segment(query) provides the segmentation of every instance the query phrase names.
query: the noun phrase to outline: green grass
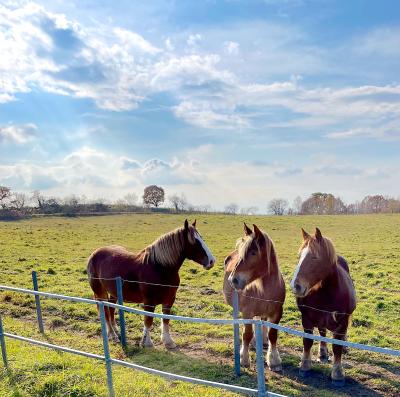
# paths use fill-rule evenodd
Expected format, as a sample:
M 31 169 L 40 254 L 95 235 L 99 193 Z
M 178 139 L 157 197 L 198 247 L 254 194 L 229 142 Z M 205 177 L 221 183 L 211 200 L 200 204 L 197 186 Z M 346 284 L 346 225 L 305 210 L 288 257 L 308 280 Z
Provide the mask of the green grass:
M 359 300 L 349 332 L 350 341 L 400 349 L 400 215 L 339 216 L 257 217 L 202 215 L 197 217 L 198 227 L 217 260 L 216 266 L 208 272 L 193 262 L 185 262 L 181 271 L 181 283 L 192 288 L 179 290 L 174 313 L 189 316 L 230 318 L 232 309 L 223 303 L 221 292 L 223 275 L 223 259 L 233 249 L 235 241 L 242 234 L 242 222 L 255 223 L 270 234 L 275 243 L 282 272 L 288 282 L 295 266 L 300 239 L 300 226 L 311 232 L 318 225 L 324 234 L 333 240 L 338 252 L 348 260 Z M 85 272 L 87 258 L 94 249 L 104 244 L 121 244 L 132 250 L 141 249 L 161 234 L 183 224 L 184 216 L 147 214 L 78 218 L 46 218 L 0 223 L 0 284 L 31 288 L 31 270 L 38 271 L 40 290 L 84 297 L 92 297 Z M 143 319 L 134 315 L 126 315 L 129 347 L 126 353 L 116 344 L 111 344 L 111 352 L 114 357 L 163 370 L 216 381 L 256 387 L 255 369 L 246 370 L 238 380 L 233 376 L 232 331 L 230 327 L 187 323 L 173 323 L 172 333 L 179 346 L 178 351 L 168 352 L 159 343 L 159 321 L 155 321 L 153 340 L 158 343 L 153 351 L 138 349 Z M 6 340 L 11 368 L 9 375 L 0 366 L 0 396 L 106 396 L 105 364 L 96 361 L 29 345 L 16 341 Z M 285 373 L 278 375 L 267 372 L 268 384 L 272 391 L 294 396 L 396 396 L 400 387 L 400 365 L 393 358 L 352 350 L 344 358 L 348 380 L 347 388 L 339 392 L 331 388 L 328 377 L 331 366 L 315 364 L 313 378 L 305 380 L 299 379 L 297 373 L 302 343 L 299 338 L 280 333 L 279 340 Z M 103 352 L 96 309 L 83 304 L 42 299 L 46 333 L 44 337 L 37 333 L 34 304 L 31 296 L 2 292 L 0 296 L 0 307 L 6 331 L 96 353 Z M 116 396 L 146 396 L 150 395 L 187 396 L 234 396 L 225 391 L 169 381 L 124 368 L 113 367 Z M 282 324 L 300 328 L 301 320 L 292 295 L 288 290 Z

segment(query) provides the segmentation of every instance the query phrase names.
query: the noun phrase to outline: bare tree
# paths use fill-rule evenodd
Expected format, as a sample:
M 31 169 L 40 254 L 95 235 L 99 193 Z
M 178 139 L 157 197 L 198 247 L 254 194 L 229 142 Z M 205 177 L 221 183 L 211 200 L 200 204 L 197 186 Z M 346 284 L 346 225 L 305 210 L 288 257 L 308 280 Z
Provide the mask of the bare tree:
M 380 195 L 374 195 L 372 196 L 366 196 L 362 201 L 360 205 L 361 209 L 362 212 L 367 213 L 378 213 L 385 212 L 388 206 L 388 201 L 384 196 Z
M 188 208 L 188 203 L 186 198 L 184 194 L 182 192 L 180 196 L 179 196 L 176 194 L 174 194 L 168 198 L 169 201 L 177 213 L 178 212 L 183 211 Z
M 298 196 L 294 198 L 292 209 L 293 207 L 293 213 L 296 214 L 301 214 L 302 200 L 300 196 Z
M 283 215 L 288 207 L 288 201 L 285 199 L 280 198 L 276 198 L 271 200 L 268 204 L 268 211 L 273 214 L 276 215 Z
M 138 199 L 138 197 L 136 193 L 132 192 L 128 193 L 124 196 L 125 203 L 126 202 L 128 206 L 133 206 L 137 205 Z
M 24 209 L 25 205 L 28 200 L 27 195 L 24 193 L 14 192 L 11 194 L 9 207 L 13 210 L 20 211 Z
M 226 214 L 235 215 L 238 211 L 238 205 L 234 203 L 231 203 L 225 207 L 224 211 Z
M 155 207 L 157 207 L 164 202 L 165 194 L 164 189 L 161 187 L 154 185 L 149 185 L 151 186 L 147 186 L 144 190 L 143 199 L 143 203 L 146 205 L 152 205 Z
M 7 205 L 7 200 L 10 198 L 11 194 L 11 189 L 5 186 L 0 186 L 0 204 L 3 209 L 6 209 Z

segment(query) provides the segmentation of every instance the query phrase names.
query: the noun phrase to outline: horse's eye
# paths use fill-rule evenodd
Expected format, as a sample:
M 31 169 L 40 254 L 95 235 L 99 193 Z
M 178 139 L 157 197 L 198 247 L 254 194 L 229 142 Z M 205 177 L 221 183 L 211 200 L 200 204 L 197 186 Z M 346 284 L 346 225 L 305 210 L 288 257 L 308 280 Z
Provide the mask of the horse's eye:
M 249 253 L 253 256 L 257 255 L 256 251 L 252 251 Z

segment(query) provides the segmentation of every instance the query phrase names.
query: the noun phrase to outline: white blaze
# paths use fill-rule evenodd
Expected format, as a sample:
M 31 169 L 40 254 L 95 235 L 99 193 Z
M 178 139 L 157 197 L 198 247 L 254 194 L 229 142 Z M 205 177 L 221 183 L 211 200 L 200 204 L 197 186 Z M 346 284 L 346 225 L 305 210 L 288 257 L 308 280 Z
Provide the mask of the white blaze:
M 306 247 L 302 250 L 298 264 L 296 268 L 290 285 L 293 290 L 294 290 L 294 284 L 297 277 L 299 273 L 303 262 L 309 252 L 309 247 Z
M 214 257 L 209 249 L 199 234 L 196 231 L 195 238 L 198 242 L 199 242 L 206 253 L 209 262 L 210 264 L 212 260 L 213 264 L 215 261 L 215 257 Z

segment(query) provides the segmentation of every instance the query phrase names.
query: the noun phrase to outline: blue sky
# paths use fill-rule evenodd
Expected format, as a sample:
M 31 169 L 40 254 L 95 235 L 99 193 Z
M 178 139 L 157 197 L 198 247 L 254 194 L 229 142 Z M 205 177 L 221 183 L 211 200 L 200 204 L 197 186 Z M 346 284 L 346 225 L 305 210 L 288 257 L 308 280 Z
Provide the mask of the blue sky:
M 49 195 L 85 194 L 88 198 L 101 197 L 113 200 L 131 191 L 141 195 L 144 186 L 155 183 L 164 186 L 168 195 L 183 192 L 192 204 L 209 204 L 218 209 L 233 201 L 243 207 L 258 206 L 263 213 L 270 198 L 283 197 L 292 200 L 298 195 L 305 199 L 313 191 L 329 191 L 349 202 L 370 194 L 381 193 L 398 197 L 400 182 L 400 3 L 396 1 L 265 0 L 261 1 L 209 1 L 54 1 L 48 2 L 0 1 L 0 183 L 16 190 L 28 192 L 38 189 Z

